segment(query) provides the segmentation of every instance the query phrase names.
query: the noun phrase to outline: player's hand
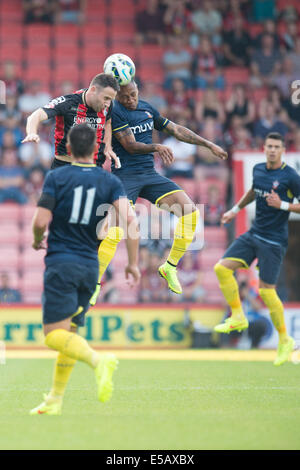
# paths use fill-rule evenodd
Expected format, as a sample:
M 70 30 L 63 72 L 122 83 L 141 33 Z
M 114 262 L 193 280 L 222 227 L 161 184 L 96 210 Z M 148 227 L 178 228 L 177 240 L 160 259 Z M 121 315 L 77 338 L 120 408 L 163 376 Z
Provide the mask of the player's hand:
M 110 161 L 114 160 L 115 166 L 116 169 L 121 168 L 121 164 L 119 159 L 118 157 L 112 149 L 113 148 L 109 147 L 106 146 L 104 150 L 104 153 L 105 159 Z
M 215 144 L 212 143 L 210 147 L 211 152 L 217 157 L 223 160 L 229 159 L 228 158 L 228 153 L 219 146 Z
M 272 189 L 271 191 L 272 192 L 267 195 L 266 196 L 266 201 L 268 205 L 275 208 L 280 209 L 281 204 L 281 200 L 278 194 Z
M 156 147 L 156 152 L 158 153 L 164 164 L 164 165 L 168 166 L 172 164 L 174 162 L 174 158 L 172 150 L 168 147 L 160 144 L 157 144 Z
M 131 288 L 137 285 L 140 281 L 141 275 L 140 271 L 137 265 L 127 265 L 125 269 L 125 276 Z
M 38 134 L 29 134 L 20 142 L 22 143 L 33 142 L 38 143 L 40 142 L 40 138 Z
M 229 210 L 222 215 L 221 220 L 221 224 L 228 224 L 234 219 L 236 214 L 233 211 Z
M 32 248 L 36 250 L 37 251 L 43 249 L 47 249 L 46 243 L 43 238 L 41 241 L 34 241 L 32 244 Z

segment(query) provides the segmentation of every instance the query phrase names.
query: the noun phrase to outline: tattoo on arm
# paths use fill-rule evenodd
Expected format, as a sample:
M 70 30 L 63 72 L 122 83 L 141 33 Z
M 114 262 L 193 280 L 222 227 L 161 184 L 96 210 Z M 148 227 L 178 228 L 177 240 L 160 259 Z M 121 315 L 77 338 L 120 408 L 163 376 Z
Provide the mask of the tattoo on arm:
M 169 134 L 173 136 L 177 139 L 184 142 L 196 145 L 204 146 L 209 148 L 209 144 L 207 140 L 198 135 L 189 129 L 185 127 L 176 124 L 170 121 L 167 125 L 164 130 Z

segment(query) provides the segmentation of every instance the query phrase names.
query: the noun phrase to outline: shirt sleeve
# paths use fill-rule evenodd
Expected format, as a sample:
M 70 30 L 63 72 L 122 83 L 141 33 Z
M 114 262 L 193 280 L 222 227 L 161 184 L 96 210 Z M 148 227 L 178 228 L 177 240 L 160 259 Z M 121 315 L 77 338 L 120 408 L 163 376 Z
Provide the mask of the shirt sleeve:
M 64 115 L 69 108 L 71 104 L 71 101 L 72 95 L 65 95 L 67 96 L 62 96 L 55 98 L 42 108 L 46 113 L 47 114 L 49 119 L 59 115 Z
M 109 121 L 107 120 L 111 119 L 112 116 L 112 112 L 113 104 L 111 103 L 107 111 L 106 117 L 106 121 Z
M 38 207 L 43 207 L 52 211 L 54 210 L 56 199 L 56 190 L 54 177 L 52 171 L 51 171 L 46 175 L 42 191 L 42 194 L 37 204 Z
M 293 172 L 290 185 L 290 189 L 292 193 L 294 198 L 296 198 L 300 203 L 300 177 L 296 171 L 293 171 Z
M 120 132 L 120 131 L 124 130 L 129 127 L 129 124 L 126 115 L 120 109 L 116 109 L 113 107 L 111 116 L 112 124 L 112 133 Z
M 111 197 L 110 203 L 112 204 L 117 200 L 123 197 L 127 197 L 124 187 L 122 183 L 118 178 L 113 175 L 112 176 L 111 192 L 110 199 Z

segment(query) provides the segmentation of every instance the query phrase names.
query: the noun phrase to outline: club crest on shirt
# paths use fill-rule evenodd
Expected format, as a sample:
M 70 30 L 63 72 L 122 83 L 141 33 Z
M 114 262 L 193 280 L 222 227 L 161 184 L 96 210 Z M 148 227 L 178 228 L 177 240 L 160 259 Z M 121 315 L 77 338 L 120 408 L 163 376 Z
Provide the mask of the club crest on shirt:
M 152 114 L 147 111 L 145 111 L 146 115 L 150 118 L 154 117 L 152 115 Z
M 277 189 L 279 185 L 280 184 L 278 180 L 274 180 L 276 181 L 273 181 L 272 187 L 273 189 Z

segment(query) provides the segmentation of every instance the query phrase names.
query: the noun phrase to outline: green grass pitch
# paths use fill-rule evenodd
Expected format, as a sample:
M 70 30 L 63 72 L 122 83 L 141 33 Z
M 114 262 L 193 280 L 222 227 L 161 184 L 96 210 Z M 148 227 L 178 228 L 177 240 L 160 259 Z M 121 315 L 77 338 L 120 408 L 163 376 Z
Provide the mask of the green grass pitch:
M 121 360 L 115 378 L 115 390 L 112 400 L 104 405 L 96 401 L 96 388 L 92 370 L 79 362 L 74 369 L 65 397 L 62 416 L 29 416 L 28 411 L 42 401 L 42 393 L 49 391 L 54 361 L 50 359 L 8 359 L 6 365 L 0 365 L 0 449 L 23 449 L 30 450 L 45 449 L 168 450 L 191 449 L 195 450 L 216 449 L 300 449 L 300 408 L 299 404 L 300 380 L 300 366 L 289 363 L 276 369 L 270 362 L 131 360 Z

